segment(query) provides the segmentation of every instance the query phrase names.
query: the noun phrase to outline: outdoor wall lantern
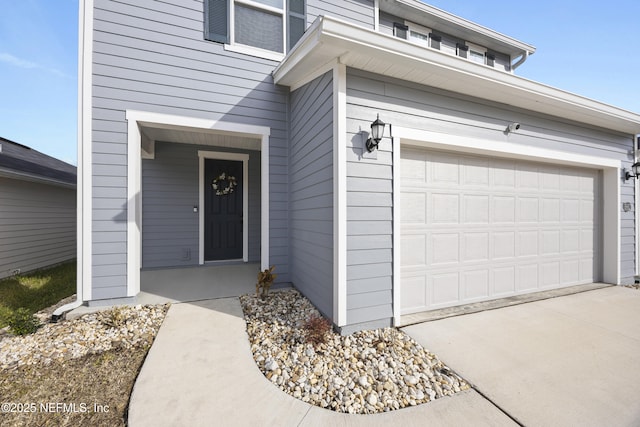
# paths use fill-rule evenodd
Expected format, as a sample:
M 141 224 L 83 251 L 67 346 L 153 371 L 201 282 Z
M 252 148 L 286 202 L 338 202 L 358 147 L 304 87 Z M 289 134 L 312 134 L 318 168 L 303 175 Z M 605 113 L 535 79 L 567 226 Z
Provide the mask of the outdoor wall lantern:
M 378 144 L 383 137 L 384 131 L 386 124 L 379 119 L 379 113 L 376 119 L 371 125 L 371 137 L 367 139 L 366 143 L 366 147 L 368 152 L 372 152 L 373 150 L 378 148 Z
M 622 170 L 624 171 L 625 181 L 626 181 L 631 178 L 638 178 L 640 175 L 640 162 L 635 162 L 631 167 L 631 171 L 630 171 L 626 169 Z

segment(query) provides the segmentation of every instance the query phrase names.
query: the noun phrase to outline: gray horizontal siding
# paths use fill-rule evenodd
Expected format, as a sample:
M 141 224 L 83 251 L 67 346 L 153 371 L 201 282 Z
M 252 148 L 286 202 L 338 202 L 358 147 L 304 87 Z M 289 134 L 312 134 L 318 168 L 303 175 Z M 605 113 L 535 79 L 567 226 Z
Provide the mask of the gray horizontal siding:
M 374 25 L 374 0 L 307 0 L 307 24 L 309 25 L 320 15 L 332 16 L 362 26 L 373 29 Z
M 270 146 L 270 263 L 278 266 L 278 281 L 289 282 L 288 223 L 279 219 L 287 218 L 288 201 L 287 90 L 273 85 L 271 73 L 277 62 L 224 50 L 221 44 L 203 40 L 203 0 L 185 2 L 176 0 L 161 2 L 151 0 L 121 1 L 96 0 L 94 12 L 92 131 L 93 175 L 93 299 L 126 297 L 126 221 L 127 125 L 124 112 L 129 109 L 271 127 Z M 191 251 L 192 261 L 198 253 Z
M 333 126 L 333 89 L 332 74 L 329 72 L 291 93 L 291 137 L 289 170 L 290 174 L 290 202 L 291 275 L 293 284 L 317 306 L 320 311 L 330 318 L 333 317 Z
M 8 277 L 16 268 L 23 272 L 45 267 L 72 259 L 76 257 L 76 190 L 72 189 L 38 183 L 0 177 L 0 278 Z
M 632 163 L 628 152 L 633 148 L 631 136 L 617 133 L 494 103 L 356 70 L 349 69 L 347 78 L 348 180 L 348 265 L 363 266 L 365 258 L 360 251 L 375 251 L 376 258 L 368 266 L 392 264 L 392 212 L 391 205 L 385 206 L 392 187 L 392 147 L 389 139 L 384 139 L 375 154 L 362 157 L 364 136 L 360 133 L 379 113 L 382 120 L 393 125 L 488 140 L 506 141 L 516 145 L 536 147 L 620 160 L 628 166 Z M 384 315 L 391 315 L 391 299 L 385 302 L 380 291 L 392 289 L 392 275 L 384 275 L 385 270 L 377 270 L 375 295 L 369 295 L 369 278 L 364 281 L 358 276 L 348 277 L 348 323 L 374 321 Z M 635 212 L 621 213 L 621 268 L 623 281 L 632 282 L 635 269 L 635 251 L 634 234 Z M 621 202 L 634 203 L 633 182 L 622 185 Z M 507 136 L 497 130 L 514 121 L 522 124 L 521 131 Z M 378 224 L 370 223 L 370 234 L 356 223 L 375 220 Z M 366 194 L 377 190 L 379 196 L 367 198 Z M 369 306 L 365 311 L 366 304 L 360 299 L 367 299 Z
M 158 142 L 155 148 L 155 158 L 142 161 L 142 268 L 197 265 L 199 260 L 199 214 L 193 212 L 193 207 L 199 205 L 199 150 L 242 153 L 249 154 L 249 194 L 248 219 L 249 261 L 260 261 L 260 210 L 261 204 L 260 181 L 260 151 L 234 150 L 219 147 L 190 145 L 178 143 Z

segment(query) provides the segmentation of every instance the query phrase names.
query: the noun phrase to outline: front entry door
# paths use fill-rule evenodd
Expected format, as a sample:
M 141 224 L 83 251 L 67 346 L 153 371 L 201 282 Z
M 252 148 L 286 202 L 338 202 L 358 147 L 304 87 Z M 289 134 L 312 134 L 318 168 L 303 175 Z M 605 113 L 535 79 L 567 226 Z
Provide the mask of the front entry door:
M 236 259 L 242 259 L 243 255 L 243 162 L 217 159 L 205 159 L 204 203 L 205 201 L 204 222 L 204 255 L 205 261 Z

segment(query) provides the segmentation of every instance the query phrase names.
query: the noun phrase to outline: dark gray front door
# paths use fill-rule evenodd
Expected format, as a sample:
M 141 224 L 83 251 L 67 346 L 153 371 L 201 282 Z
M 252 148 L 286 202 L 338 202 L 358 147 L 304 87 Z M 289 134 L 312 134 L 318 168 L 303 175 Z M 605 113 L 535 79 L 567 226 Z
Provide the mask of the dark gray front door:
M 205 159 L 205 194 L 204 229 L 205 261 L 233 259 L 243 259 L 243 184 L 242 180 L 243 174 L 243 162 L 226 160 L 210 159 Z

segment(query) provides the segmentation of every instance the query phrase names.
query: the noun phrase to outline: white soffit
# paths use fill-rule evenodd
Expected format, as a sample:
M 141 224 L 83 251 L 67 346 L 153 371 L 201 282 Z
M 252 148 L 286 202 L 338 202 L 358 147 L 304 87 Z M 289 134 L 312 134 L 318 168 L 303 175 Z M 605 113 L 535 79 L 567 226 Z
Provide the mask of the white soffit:
M 402 39 L 377 32 L 330 17 L 321 16 L 309 27 L 303 37 L 273 72 L 274 82 L 279 85 L 294 86 L 304 81 L 318 69 L 335 60 L 350 67 L 434 87 L 536 112 L 628 134 L 640 134 L 640 115 L 530 80 L 428 48 L 419 46 Z

